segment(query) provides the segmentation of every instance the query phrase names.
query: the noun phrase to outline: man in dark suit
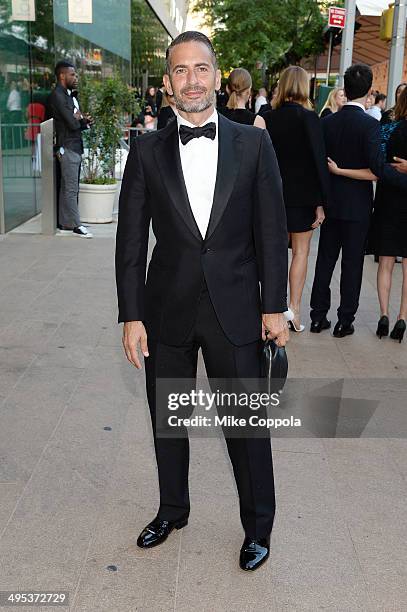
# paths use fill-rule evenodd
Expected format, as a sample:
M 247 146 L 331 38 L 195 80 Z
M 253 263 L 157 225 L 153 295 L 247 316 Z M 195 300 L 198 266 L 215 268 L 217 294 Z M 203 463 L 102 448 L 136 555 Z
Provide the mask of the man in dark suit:
M 78 198 L 81 163 L 83 151 L 82 131 L 88 129 L 92 124 L 92 118 L 83 114 L 80 109 L 77 97 L 71 94 L 78 88 L 78 77 L 75 67 L 68 62 L 60 61 L 55 68 L 55 75 L 58 83 L 48 99 L 48 116 L 53 117 L 55 123 L 56 141 L 56 156 L 59 162 L 61 178 L 58 206 L 58 224 L 62 233 L 73 234 L 85 238 L 92 238 L 92 234 L 80 222 L 78 206 Z
M 333 271 L 342 249 L 340 292 L 340 304 L 338 310 L 338 321 L 334 328 L 333 336 L 340 338 L 354 333 L 353 321 L 358 308 L 362 279 L 365 247 L 373 205 L 373 185 L 371 181 L 354 179 L 334 174 L 330 174 L 330 196 L 328 217 L 321 229 L 317 260 L 311 298 L 311 332 L 318 333 L 331 326 L 326 316 L 331 306 L 330 285 Z M 346 71 L 344 78 L 344 89 L 348 101 L 341 110 L 322 119 L 322 124 L 327 154 L 340 168 L 353 169 L 370 169 L 379 179 L 388 180 L 399 186 L 407 187 L 407 180 L 384 161 L 380 146 L 380 124 L 365 112 L 365 102 L 371 88 L 373 76 L 370 67 L 362 64 L 355 64 Z
M 170 440 L 157 435 L 156 420 L 160 406 L 156 404 L 156 378 L 196 378 L 198 348 L 202 350 L 208 377 L 220 379 L 257 378 L 260 373 L 261 340 L 267 332 L 282 347 L 288 339 L 288 328 L 283 313 L 286 309 L 287 261 L 287 234 L 281 180 L 272 144 L 266 131 L 232 122 L 217 114 L 215 107 L 215 89 L 220 88 L 221 76 L 211 42 L 200 32 L 185 32 L 173 41 L 167 51 L 167 73 L 164 77 L 165 88 L 175 98 L 178 116 L 162 130 L 136 138 L 126 165 L 120 198 L 116 256 L 116 271 L 120 322 L 124 322 L 123 343 L 127 358 L 136 368 L 141 368 L 138 345 L 145 357 L 147 393 L 152 420 L 160 490 L 160 505 L 157 516 L 139 535 L 138 546 L 148 548 L 163 542 L 172 530 L 186 526 L 190 509 L 188 486 L 189 443 L 186 436 Z M 240 514 L 246 537 L 241 550 L 240 565 L 245 570 L 254 570 L 269 556 L 269 542 L 275 511 L 274 486 L 270 440 L 266 438 L 232 437 L 226 439 L 240 498 Z M 147 249 L 150 219 L 157 240 L 145 282 Z

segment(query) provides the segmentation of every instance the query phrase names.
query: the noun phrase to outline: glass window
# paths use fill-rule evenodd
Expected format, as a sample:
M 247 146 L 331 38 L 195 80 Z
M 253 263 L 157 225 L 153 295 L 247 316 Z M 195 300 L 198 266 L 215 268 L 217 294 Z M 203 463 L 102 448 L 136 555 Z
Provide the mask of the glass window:
M 52 0 L 36 0 L 36 21 L 12 21 L 11 4 L 8 0 L 0 0 L 0 113 L 2 156 L 3 190 L 5 230 L 7 231 L 27 220 L 39 212 L 41 199 L 39 191 L 40 185 L 40 152 L 39 125 L 45 116 L 45 101 L 50 88 L 53 58 L 53 35 Z

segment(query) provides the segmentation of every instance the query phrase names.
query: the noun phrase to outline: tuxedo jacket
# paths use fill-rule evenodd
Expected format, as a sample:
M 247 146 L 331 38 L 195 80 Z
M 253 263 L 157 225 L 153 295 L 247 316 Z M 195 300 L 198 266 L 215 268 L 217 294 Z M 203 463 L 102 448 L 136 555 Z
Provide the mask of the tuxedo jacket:
M 355 169 L 370 168 L 372 172 L 382 180 L 407 191 L 407 176 L 400 174 L 388 164 L 386 164 L 381 149 L 380 123 L 358 106 L 346 105 L 338 112 L 321 119 L 327 155 L 335 161 L 340 168 Z M 329 216 L 333 218 L 350 221 L 369 221 L 373 205 L 373 186 L 371 181 L 358 180 L 336 175 L 330 173 L 330 195 Z
M 142 320 L 151 334 L 165 344 L 181 346 L 194 324 L 200 294 L 205 281 L 219 322 L 227 338 L 237 346 L 256 341 L 261 337 L 261 313 L 277 313 L 287 310 L 287 228 L 280 173 L 270 137 L 265 130 L 232 122 L 219 114 L 218 135 L 218 162 L 214 196 L 208 228 L 204 239 L 200 234 L 190 206 L 181 165 L 177 121 L 172 121 L 162 130 L 141 136 L 134 140 L 125 168 L 119 204 L 119 215 L 116 245 L 116 275 L 120 322 Z M 145 280 L 150 219 L 156 241 Z M 205 167 L 202 167 L 202 180 L 205 180 Z
M 63 146 L 80 154 L 83 154 L 83 143 L 81 134 L 87 127 L 87 123 L 85 119 L 79 120 L 75 119 L 74 114 L 75 106 L 72 98 L 64 87 L 58 83 L 48 99 L 48 114 L 55 120 L 56 144 L 57 148 Z

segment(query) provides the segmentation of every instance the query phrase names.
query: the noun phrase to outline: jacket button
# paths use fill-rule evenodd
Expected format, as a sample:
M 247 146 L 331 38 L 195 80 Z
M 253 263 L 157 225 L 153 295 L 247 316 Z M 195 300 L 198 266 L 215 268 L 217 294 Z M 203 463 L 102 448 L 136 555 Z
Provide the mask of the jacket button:
M 203 250 L 203 254 L 207 254 L 214 251 L 211 250 L 213 249 L 207 248 L 206 248 Z

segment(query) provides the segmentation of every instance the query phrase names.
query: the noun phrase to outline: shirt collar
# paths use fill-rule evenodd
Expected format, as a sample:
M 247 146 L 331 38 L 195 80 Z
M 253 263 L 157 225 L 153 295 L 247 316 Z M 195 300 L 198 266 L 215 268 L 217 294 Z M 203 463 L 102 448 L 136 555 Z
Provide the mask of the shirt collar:
M 366 111 L 365 107 L 360 103 L 358 102 L 350 101 L 345 104 L 348 106 L 355 106 L 359 107 L 365 111 Z
M 200 127 L 204 126 L 208 123 L 213 122 L 218 126 L 218 114 L 215 108 L 212 114 L 212 115 L 199 126 Z M 197 127 L 199 127 L 189 122 L 178 114 L 177 112 L 176 116 L 177 116 L 178 127 L 179 129 L 180 125 L 185 125 L 193 128 Z

